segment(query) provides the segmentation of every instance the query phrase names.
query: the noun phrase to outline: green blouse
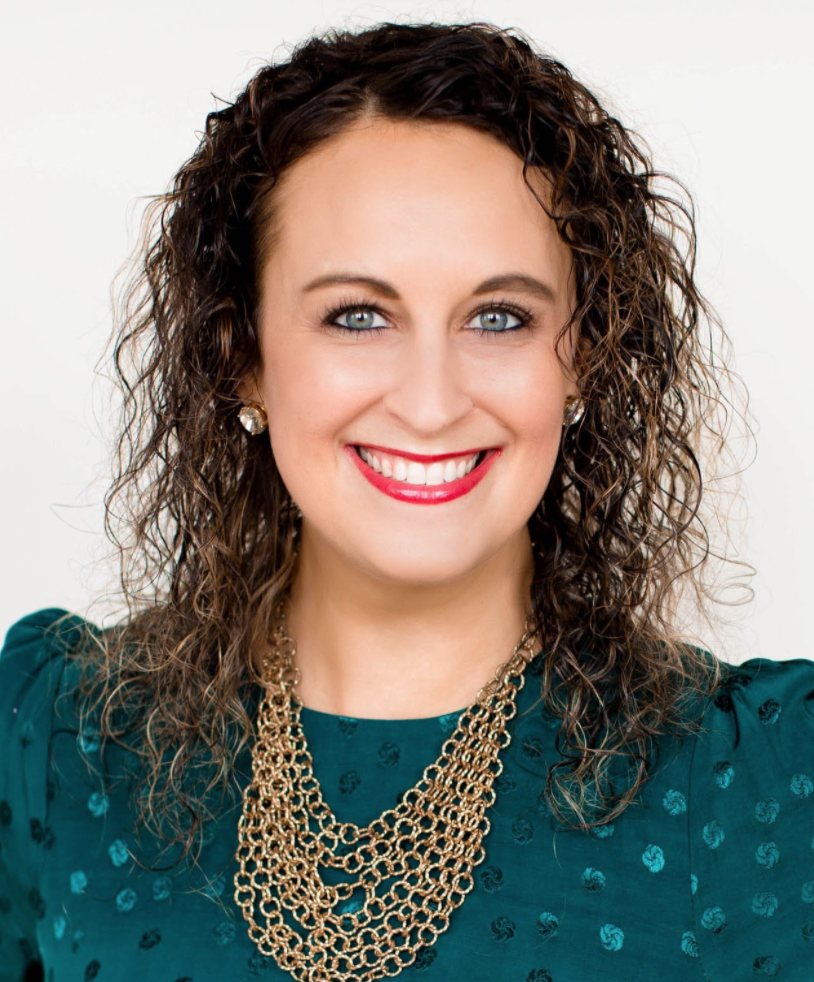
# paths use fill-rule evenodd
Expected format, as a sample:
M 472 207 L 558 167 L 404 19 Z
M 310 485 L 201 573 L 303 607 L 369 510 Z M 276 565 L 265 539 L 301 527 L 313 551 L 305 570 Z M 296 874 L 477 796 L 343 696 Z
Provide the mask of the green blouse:
M 542 791 L 548 764 L 559 758 L 554 745 L 557 723 L 540 710 L 536 659 L 522 691 L 485 842 L 486 859 L 475 871 L 475 887 L 451 917 L 450 927 L 400 975 L 416 982 L 736 982 L 767 977 L 787 982 L 814 981 L 814 661 L 802 658 L 780 661 L 756 657 L 734 668 L 728 684 L 705 706 L 704 731 L 682 743 L 663 737 L 656 767 L 639 796 L 614 823 L 593 832 L 554 831 Z M 129 855 L 131 819 L 124 782 L 103 785 L 78 755 L 78 739 L 91 755 L 99 750 L 97 733 L 79 734 L 72 701 L 56 696 L 71 691 L 75 665 L 64 657 L 82 622 L 72 618 L 57 634 L 46 629 L 65 611 L 48 608 L 24 617 L 9 629 L 0 658 L 0 981 L 98 982 L 285 982 L 291 977 L 254 947 L 233 894 L 239 801 L 210 825 L 199 867 L 146 871 Z M 325 798 L 339 819 L 366 825 L 411 787 L 437 755 L 459 714 L 411 720 L 354 719 L 303 709 L 302 722 Z M 248 749 L 235 772 L 242 789 L 251 777 Z M 153 866 L 143 835 L 138 856 Z

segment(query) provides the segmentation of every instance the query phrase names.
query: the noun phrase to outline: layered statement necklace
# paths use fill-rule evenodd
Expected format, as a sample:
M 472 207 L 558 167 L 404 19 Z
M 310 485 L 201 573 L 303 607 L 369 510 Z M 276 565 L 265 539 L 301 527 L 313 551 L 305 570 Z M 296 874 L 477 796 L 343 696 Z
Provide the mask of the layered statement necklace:
M 437 760 L 426 768 L 420 780 L 402 796 L 400 803 L 364 827 L 338 821 L 323 798 L 301 725 L 295 642 L 286 634 L 283 601 L 277 608 L 270 648 L 262 660 L 265 691 L 258 710 L 258 738 L 252 750 L 252 779 L 245 791 L 239 823 L 235 899 L 249 925 L 248 934 L 259 950 L 301 982 L 366 982 L 398 974 L 449 927 L 450 916 L 474 886 L 472 870 L 486 858 L 482 840 L 491 825 L 485 813 L 495 800 L 494 782 L 503 767 L 498 755 L 512 740 L 507 725 L 516 713 L 516 698 L 524 683 L 524 669 L 533 656 L 533 632 L 530 623 L 512 654 L 460 715 Z M 333 870 L 338 883 L 327 882 L 322 873 Z

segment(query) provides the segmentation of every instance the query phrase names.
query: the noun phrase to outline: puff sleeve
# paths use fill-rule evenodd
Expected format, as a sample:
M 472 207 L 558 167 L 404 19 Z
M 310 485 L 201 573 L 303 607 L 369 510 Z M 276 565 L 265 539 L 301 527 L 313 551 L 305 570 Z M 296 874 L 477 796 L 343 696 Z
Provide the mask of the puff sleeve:
M 48 757 L 54 704 L 65 660 L 63 656 L 72 638 L 76 622 L 64 621 L 65 610 L 49 607 L 23 617 L 9 628 L 0 652 L 0 982 L 23 982 L 28 964 L 39 959 L 38 926 L 48 914 L 39 883 L 39 872 L 54 840 L 47 821 L 48 791 Z
M 690 781 L 689 846 L 692 900 L 701 964 L 708 979 L 717 982 L 777 977 L 784 982 L 812 982 L 814 978 L 814 661 L 801 658 L 783 661 L 755 657 L 739 666 L 730 666 L 730 678 L 707 707 L 693 753 Z

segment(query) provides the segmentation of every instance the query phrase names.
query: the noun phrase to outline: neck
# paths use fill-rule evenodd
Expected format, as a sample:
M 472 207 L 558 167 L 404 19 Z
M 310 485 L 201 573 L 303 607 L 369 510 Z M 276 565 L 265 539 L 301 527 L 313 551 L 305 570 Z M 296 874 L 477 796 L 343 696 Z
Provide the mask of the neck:
M 359 718 L 404 719 L 438 716 L 469 706 L 479 690 L 510 657 L 524 633 L 530 585 L 534 567 L 530 540 L 526 528 L 490 559 L 454 582 L 404 586 L 368 576 L 321 541 L 317 542 L 304 525 L 296 572 L 287 609 L 287 630 L 296 643 L 296 661 L 301 675 L 297 693 L 304 706 L 322 712 Z

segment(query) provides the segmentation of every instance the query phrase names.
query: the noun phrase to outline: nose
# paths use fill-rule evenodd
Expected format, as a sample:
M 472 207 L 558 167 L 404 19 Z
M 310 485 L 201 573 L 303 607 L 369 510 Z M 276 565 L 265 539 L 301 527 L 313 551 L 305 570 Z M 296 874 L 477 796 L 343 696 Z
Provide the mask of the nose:
M 384 406 L 403 423 L 405 429 L 428 437 L 453 429 L 456 423 L 473 409 L 473 401 L 464 382 L 460 357 L 445 329 L 435 325 L 437 329 L 415 330 L 408 344 L 400 351 L 398 363 L 391 376 L 392 381 L 384 399 Z

